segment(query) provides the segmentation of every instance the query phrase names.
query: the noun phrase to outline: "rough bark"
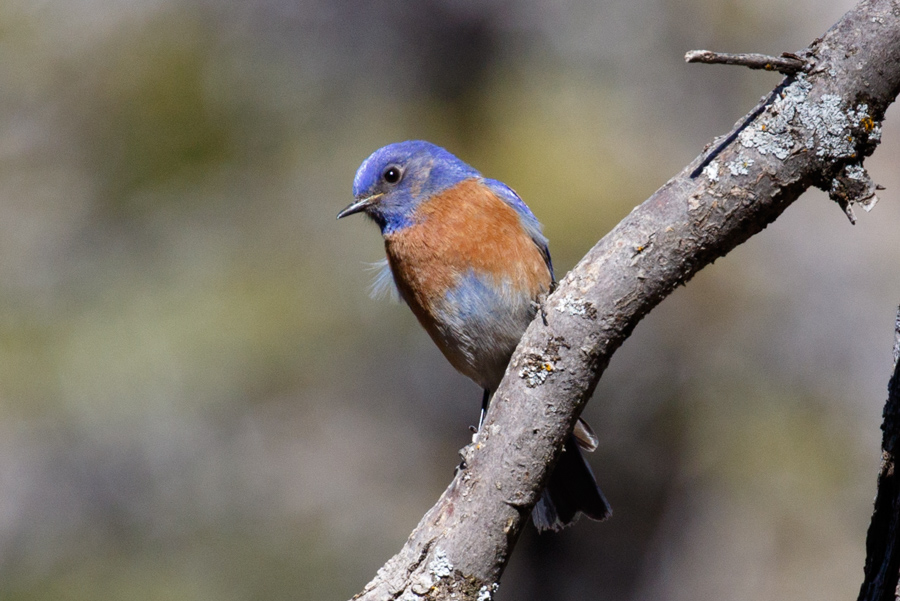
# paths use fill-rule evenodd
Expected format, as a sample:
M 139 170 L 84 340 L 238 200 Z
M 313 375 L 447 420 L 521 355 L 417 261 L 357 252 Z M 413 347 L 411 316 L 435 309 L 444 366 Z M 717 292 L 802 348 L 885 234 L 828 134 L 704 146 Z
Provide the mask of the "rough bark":
M 521 531 L 573 425 L 614 353 L 644 315 L 699 270 L 766 227 L 811 185 L 828 190 L 852 218 L 852 205 L 872 206 L 875 188 L 861 164 L 879 142 L 883 113 L 900 91 L 900 0 L 864 0 L 798 56 L 809 62 L 806 72 L 790 76 L 762 104 L 714 146 L 713 156 L 699 156 L 605 236 L 562 281 L 546 303 L 546 323 L 538 317 L 526 332 L 495 395 L 477 443 L 465 448 L 466 469 L 460 470 L 434 507 L 425 515 L 400 552 L 386 563 L 356 599 L 491 599 Z

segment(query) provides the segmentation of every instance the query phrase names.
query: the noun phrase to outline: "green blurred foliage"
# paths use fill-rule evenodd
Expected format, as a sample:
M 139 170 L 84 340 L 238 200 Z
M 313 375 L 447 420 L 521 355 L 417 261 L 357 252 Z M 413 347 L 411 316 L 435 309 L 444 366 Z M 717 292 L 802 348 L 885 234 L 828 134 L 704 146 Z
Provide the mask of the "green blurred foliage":
M 91 94 L 90 102 L 81 102 L 72 117 L 81 137 L 80 146 L 86 151 L 87 169 L 92 172 L 99 187 L 100 209 L 115 215 L 122 212 L 159 210 L 157 194 L 148 199 L 141 192 L 174 182 L 188 181 L 234 158 L 239 141 L 234 134 L 235 124 L 225 107 L 216 106 L 215 97 L 206 90 L 209 85 L 207 72 L 213 59 L 213 39 L 202 23 L 164 15 L 136 30 L 123 31 L 91 49 L 98 57 L 80 57 L 76 63 L 67 65 L 75 92 Z M 149 207 L 130 206 L 142 199 L 156 201 Z M 192 198 L 178 195 L 177 202 L 190 202 Z M 85 72 L 87 66 L 95 66 L 97 71 Z

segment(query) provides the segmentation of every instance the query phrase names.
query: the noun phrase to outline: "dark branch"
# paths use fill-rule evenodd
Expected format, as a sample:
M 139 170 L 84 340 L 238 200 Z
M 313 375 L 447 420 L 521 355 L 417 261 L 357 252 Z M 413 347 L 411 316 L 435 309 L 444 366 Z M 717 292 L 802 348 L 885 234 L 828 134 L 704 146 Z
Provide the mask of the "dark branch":
M 478 442 L 463 450 L 467 469 L 459 471 L 436 505 L 424 516 L 401 551 L 384 566 L 357 599 L 445 599 L 490 600 L 521 531 L 560 454 L 564 442 L 612 356 L 643 316 L 702 268 L 765 228 L 810 186 L 826 188 L 851 165 L 860 166 L 879 141 L 884 112 L 900 91 L 900 18 L 890 0 L 863 0 L 808 50 L 809 70 L 797 74 L 754 119 L 745 119 L 711 161 L 699 157 L 630 214 L 583 258 L 546 301 L 546 324 L 538 317 L 527 330 L 491 403 Z M 699 177 L 690 174 L 705 162 Z
M 896 462 L 900 446 L 900 310 L 898 310 L 895 326 L 895 340 L 893 352 L 894 368 L 888 387 L 888 398 L 884 409 L 883 422 L 882 462 L 879 475 L 874 510 L 866 540 L 867 554 L 864 579 L 859 596 L 859 601 L 894 601 L 900 575 L 900 492 L 900 475 L 896 470 Z
M 723 64 L 744 66 L 753 69 L 759 69 L 779 72 L 786 75 L 791 75 L 803 71 L 807 66 L 807 62 L 797 55 L 790 53 L 783 53 L 781 57 L 776 57 L 754 53 L 740 53 L 736 54 L 715 52 L 707 50 L 693 50 L 685 53 L 685 62 L 690 63 Z

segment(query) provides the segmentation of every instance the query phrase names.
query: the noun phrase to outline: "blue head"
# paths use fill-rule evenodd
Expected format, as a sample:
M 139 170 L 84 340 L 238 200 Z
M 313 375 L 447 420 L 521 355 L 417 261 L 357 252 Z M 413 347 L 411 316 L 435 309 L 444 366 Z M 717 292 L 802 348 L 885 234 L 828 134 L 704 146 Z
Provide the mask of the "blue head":
M 357 171 L 353 186 L 354 202 L 338 214 L 338 218 L 363 211 L 380 226 L 384 235 L 412 224 L 414 211 L 420 203 L 466 179 L 480 176 L 479 172 L 444 149 L 426 141 L 406 141 L 385 146 L 376 151 L 363 162 Z

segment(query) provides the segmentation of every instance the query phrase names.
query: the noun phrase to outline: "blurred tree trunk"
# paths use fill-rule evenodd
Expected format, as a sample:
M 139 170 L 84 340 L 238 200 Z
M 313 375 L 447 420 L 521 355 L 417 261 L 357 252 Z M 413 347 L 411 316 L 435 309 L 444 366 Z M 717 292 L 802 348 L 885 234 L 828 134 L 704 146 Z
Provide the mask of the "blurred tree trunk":
M 900 91 L 900 0 L 864 0 L 798 56 L 807 68 L 789 77 L 735 128 L 631 213 L 584 257 L 546 302 L 546 321 L 537 319 L 526 332 L 495 395 L 477 442 L 463 450 L 466 464 L 402 547 L 355 599 L 490 599 L 532 509 L 559 455 L 563 443 L 613 355 L 642 317 L 678 286 L 684 284 L 699 270 L 765 228 L 810 186 L 825 188 L 853 220 L 853 205 L 871 208 L 876 188 L 861 163 L 879 144 L 884 113 Z M 895 504 L 878 512 L 896 526 Z
M 867 553 L 864 581 L 860 591 L 859 601 L 892 601 L 897 598 L 898 579 L 900 579 L 900 478 L 896 470 L 897 455 L 900 450 L 900 310 L 898 310 L 895 326 L 895 342 L 893 350 L 894 368 L 888 387 L 888 399 L 885 406 L 883 420 L 882 464 L 878 479 L 878 487 L 873 514 L 866 541 Z

